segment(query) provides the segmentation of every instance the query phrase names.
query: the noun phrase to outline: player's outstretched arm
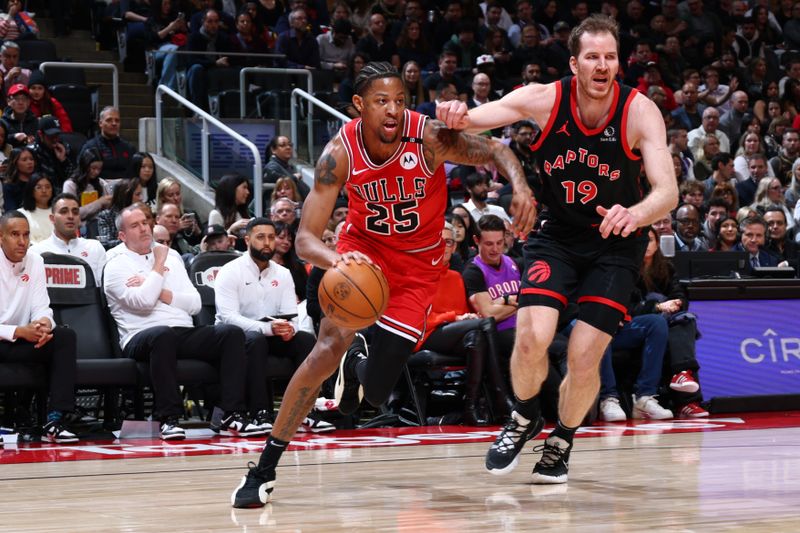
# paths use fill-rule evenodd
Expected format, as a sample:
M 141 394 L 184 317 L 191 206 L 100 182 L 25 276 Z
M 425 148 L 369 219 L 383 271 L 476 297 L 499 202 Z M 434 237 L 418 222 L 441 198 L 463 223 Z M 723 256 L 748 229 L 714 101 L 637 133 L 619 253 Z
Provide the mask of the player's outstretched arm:
M 338 135 L 327 144 L 315 167 L 315 174 L 314 185 L 303 205 L 302 213 L 296 239 L 296 249 L 299 257 L 320 268 L 327 269 L 334 265 L 339 259 L 339 255 L 324 244 L 321 239 L 322 234 L 329 220 L 341 187 L 346 181 L 349 170 L 349 164 L 345 149 Z
M 511 210 L 513 216 L 515 233 L 524 239 L 530 231 L 536 218 L 535 202 L 520 163 L 509 147 L 495 140 L 472 134 L 447 128 L 444 123 L 435 120 L 427 122 L 423 140 L 423 152 L 430 168 L 435 168 L 447 161 L 454 163 L 468 165 L 478 165 L 493 163 L 501 174 L 507 178 L 513 187 Z
M 532 84 L 510 92 L 501 99 L 468 110 L 466 103 L 456 100 L 439 103 L 437 107 L 437 118 L 446 124 L 448 128 L 473 132 L 480 132 L 511 124 L 520 120 L 533 119 L 540 124 L 546 124 L 553 106 L 556 92 L 555 85 L 551 83 L 546 85 Z
M 605 218 L 598 229 L 605 238 L 612 233 L 627 236 L 638 228 L 646 226 L 662 218 L 677 205 L 678 194 L 677 181 L 674 176 L 671 156 L 666 143 L 666 130 L 660 112 L 654 103 L 642 95 L 637 95 L 631 106 L 627 127 L 631 134 L 629 139 L 637 141 L 631 146 L 638 146 L 642 154 L 646 174 L 651 185 L 651 191 L 642 201 L 627 209 L 615 204 L 610 208 L 598 207 L 598 213 Z

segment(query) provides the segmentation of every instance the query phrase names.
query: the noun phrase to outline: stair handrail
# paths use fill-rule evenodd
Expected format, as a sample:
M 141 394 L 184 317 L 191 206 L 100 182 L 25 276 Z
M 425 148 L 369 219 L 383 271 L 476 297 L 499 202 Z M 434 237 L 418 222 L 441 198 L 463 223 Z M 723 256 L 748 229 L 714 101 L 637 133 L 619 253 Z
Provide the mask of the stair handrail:
M 254 157 L 253 170 L 253 182 L 255 209 L 255 213 L 258 218 L 263 215 L 262 159 L 258 149 L 255 144 L 222 122 L 165 85 L 159 85 L 156 90 L 155 99 L 156 125 L 156 151 L 158 155 L 163 157 L 163 129 L 162 96 L 167 95 L 194 113 L 202 122 L 201 152 L 202 156 L 202 175 L 204 186 L 209 187 L 210 158 L 208 140 L 210 134 L 208 127 L 209 123 L 226 133 L 250 150 Z
M 38 69 L 44 74 L 46 74 L 46 68 L 50 67 L 97 70 L 112 70 L 112 95 L 113 107 L 119 109 L 119 72 L 117 66 L 112 63 L 73 62 L 68 62 L 48 61 L 40 64 Z
M 297 88 L 292 91 L 290 108 L 291 114 L 291 138 L 295 151 L 297 148 L 297 105 L 299 105 L 298 99 L 303 99 L 309 102 L 313 106 L 319 107 L 345 123 L 351 122 L 352 118 L 344 114 L 317 98 L 302 89 Z M 308 141 L 308 149 L 309 163 L 314 164 L 313 141 L 313 135 L 311 117 L 310 111 L 307 117 L 308 125 L 307 129 Z

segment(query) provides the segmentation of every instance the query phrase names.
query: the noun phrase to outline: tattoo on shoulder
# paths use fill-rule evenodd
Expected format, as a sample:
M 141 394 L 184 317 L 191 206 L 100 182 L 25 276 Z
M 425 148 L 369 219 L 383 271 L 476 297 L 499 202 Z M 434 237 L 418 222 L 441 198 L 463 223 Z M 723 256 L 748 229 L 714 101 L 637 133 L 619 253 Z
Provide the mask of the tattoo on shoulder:
M 315 181 L 320 184 L 325 185 L 333 185 L 337 180 L 334 174 L 334 170 L 336 166 L 336 159 L 328 152 L 324 152 L 320 158 L 316 166 L 315 173 Z

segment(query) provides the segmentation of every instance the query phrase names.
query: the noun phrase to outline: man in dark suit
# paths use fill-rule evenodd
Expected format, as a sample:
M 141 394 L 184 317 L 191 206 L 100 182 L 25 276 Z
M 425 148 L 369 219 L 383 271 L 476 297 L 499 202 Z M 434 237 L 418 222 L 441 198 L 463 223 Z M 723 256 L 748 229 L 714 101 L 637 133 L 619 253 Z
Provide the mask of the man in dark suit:
M 189 66 L 187 73 L 187 84 L 191 101 L 203 109 L 208 109 L 208 95 L 206 74 L 208 69 L 230 67 L 228 56 L 221 56 L 198 54 L 189 56 L 188 62 Z M 220 28 L 220 13 L 213 9 L 208 9 L 204 14 L 201 27 L 190 34 L 187 46 L 189 51 L 208 52 L 226 52 L 230 51 L 229 37 Z
M 748 273 L 752 273 L 755 268 L 760 267 L 773 267 L 778 266 L 778 258 L 769 252 L 764 248 L 766 241 L 767 223 L 760 217 L 747 217 L 740 225 L 741 242 L 736 245 L 733 249 L 737 251 L 748 251 Z

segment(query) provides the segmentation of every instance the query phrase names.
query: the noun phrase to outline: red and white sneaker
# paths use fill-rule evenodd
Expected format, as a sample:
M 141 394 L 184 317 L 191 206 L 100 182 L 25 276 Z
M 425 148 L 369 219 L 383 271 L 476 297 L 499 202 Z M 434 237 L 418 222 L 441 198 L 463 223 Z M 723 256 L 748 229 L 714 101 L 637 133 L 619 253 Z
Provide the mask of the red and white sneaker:
M 678 415 L 682 418 L 703 418 L 709 416 L 709 412 L 701 407 L 698 403 L 694 402 L 686 405 L 681 408 Z
M 696 393 L 699 389 L 699 385 L 693 376 L 692 372 L 689 370 L 685 370 L 673 376 L 670 383 L 670 388 L 676 391 L 688 393 Z

